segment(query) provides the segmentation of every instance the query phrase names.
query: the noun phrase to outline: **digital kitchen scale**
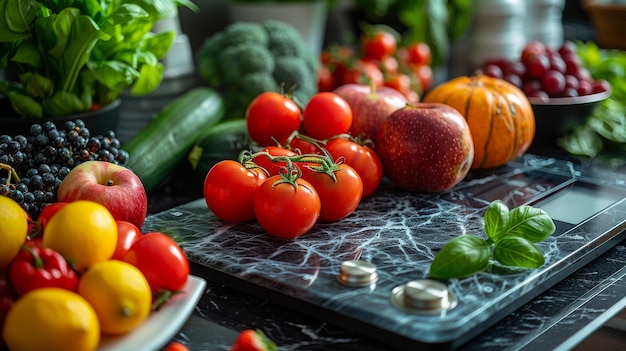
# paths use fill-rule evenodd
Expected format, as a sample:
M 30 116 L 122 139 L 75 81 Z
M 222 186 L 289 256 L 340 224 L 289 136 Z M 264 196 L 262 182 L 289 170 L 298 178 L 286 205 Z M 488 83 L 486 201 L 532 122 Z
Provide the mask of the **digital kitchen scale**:
M 626 224 L 626 175 L 587 167 L 556 159 L 528 154 L 516 161 L 494 170 L 471 172 L 465 180 L 449 191 L 435 194 L 418 194 L 399 190 L 386 183 L 370 197 L 364 199 L 353 215 L 334 223 L 318 223 L 312 231 L 294 240 L 283 240 L 267 235 L 255 221 L 238 224 L 223 223 L 212 214 L 202 199 L 148 217 L 143 229 L 162 231 L 174 236 L 193 262 L 206 268 L 205 277 L 358 332 L 399 349 L 452 349 L 461 345 L 624 239 Z M 463 234 L 484 237 L 483 214 L 490 201 L 501 199 L 511 208 L 526 204 L 545 209 L 556 223 L 556 233 L 538 245 L 544 253 L 546 263 L 540 269 L 485 272 L 467 278 L 438 281 L 428 279 L 428 270 L 434 256 L 448 240 Z

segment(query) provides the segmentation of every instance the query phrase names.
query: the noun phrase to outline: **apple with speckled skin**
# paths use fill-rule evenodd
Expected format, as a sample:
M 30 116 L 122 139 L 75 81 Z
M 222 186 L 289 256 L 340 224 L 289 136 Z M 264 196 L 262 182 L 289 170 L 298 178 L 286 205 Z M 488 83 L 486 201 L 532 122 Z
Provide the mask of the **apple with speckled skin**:
M 115 219 L 129 222 L 141 228 L 147 215 L 147 195 L 141 180 L 134 172 L 127 168 L 110 162 L 94 160 L 84 162 L 73 168 L 63 180 L 60 185 L 57 194 L 57 201 L 64 202 L 70 202 L 78 200 L 91 200 L 101 204 L 107 208 Z
M 377 136 L 377 151 L 383 165 L 383 171 L 390 181 L 399 188 L 410 191 L 431 193 L 444 191 L 449 189 L 460 182 L 468 173 L 474 157 L 474 146 L 469 127 L 463 116 L 453 108 L 447 105 L 439 103 L 417 103 L 403 108 L 392 113 L 382 125 Z

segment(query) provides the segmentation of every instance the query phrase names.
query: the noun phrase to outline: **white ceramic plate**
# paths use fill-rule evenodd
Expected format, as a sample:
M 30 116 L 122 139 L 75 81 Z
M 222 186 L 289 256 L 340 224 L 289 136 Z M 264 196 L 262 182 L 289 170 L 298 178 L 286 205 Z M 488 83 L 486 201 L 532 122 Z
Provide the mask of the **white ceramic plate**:
M 122 351 L 145 350 L 157 350 L 165 346 L 176 334 L 181 329 L 192 313 L 206 286 L 206 281 L 202 278 L 190 275 L 186 285 L 182 292 L 176 295 L 159 310 L 153 313 L 139 326 L 128 334 L 116 337 L 108 336 L 103 336 L 99 346 L 98 351 Z

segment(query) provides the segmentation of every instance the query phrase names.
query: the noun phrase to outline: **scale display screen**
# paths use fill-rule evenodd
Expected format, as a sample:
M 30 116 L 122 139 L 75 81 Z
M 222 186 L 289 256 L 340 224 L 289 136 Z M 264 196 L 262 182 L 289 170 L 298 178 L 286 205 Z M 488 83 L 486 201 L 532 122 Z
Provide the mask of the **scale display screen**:
M 552 196 L 545 202 L 537 205 L 547 212 L 553 219 L 575 225 L 583 221 L 615 203 L 623 198 L 624 194 L 621 192 L 609 191 L 605 188 L 602 188 L 576 182 L 561 190 Z

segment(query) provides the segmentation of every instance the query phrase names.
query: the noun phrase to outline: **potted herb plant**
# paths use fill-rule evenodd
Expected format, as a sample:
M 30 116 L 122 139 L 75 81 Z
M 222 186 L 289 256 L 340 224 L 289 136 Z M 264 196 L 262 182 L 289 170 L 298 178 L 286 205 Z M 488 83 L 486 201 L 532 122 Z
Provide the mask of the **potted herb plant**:
M 9 101 L 15 115 L 23 119 L 34 118 L 59 118 L 108 107 L 115 103 L 126 89 L 134 95 L 142 95 L 153 91 L 159 86 L 162 78 L 163 66 L 158 60 L 166 55 L 176 33 L 170 32 L 154 33 L 150 31 L 157 20 L 178 15 L 178 6 L 186 6 L 195 10 L 195 5 L 187 0 L 74 0 L 0 0 L 0 72 L 4 72 L 4 77 L 0 82 L 0 94 Z

